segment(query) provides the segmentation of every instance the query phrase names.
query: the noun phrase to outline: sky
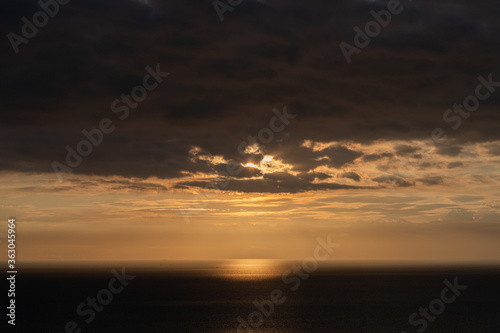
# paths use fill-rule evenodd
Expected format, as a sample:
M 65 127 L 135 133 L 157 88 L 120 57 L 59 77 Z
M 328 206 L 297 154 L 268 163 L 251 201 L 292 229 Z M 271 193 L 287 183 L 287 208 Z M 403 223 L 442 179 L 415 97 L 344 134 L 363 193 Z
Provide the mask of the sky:
M 212 1 L 73 0 L 62 6 L 35 35 L 14 47 L 8 34 L 23 35 L 23 16 L 33 22 L 33 15 L 41 10 L 35 1 L 6 1 L 1 13 L 0 26 L 5 37 L 0 50 L 0 217 L 17 219 L 19 259 L 32 262 L 55 261 L 265 259 L 300 259 L 311 255 L 317 237 L 329 235 L 341 245 L 332 261 L 393 262 L 500 262 L 500 114 L 499 3 L 488 1 L 401 1 L 400 9 L 378 33 L 372 33 L 368 45 L 357 46 L 355 26 L 365 32 L 365 25 L 374 19 L 371 12 L 387 11 L 387 1 L 349 1 L 247 0 L 224 12 L 222 22 Z M 342 42 L 358 48 L 347 60 L 341 48 Z M 5 242 L 6 224 L 0 238 Z

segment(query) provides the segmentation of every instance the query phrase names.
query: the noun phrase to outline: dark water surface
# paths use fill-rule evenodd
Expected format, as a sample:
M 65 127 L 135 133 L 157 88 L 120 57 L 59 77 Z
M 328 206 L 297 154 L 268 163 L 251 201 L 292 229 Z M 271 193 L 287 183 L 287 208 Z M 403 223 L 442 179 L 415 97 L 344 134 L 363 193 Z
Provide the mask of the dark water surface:
M 112 276 L 111 267 L 93 271 L 85 270 L 33 269 L 18 273 L 17 285 L 17 321 L 15 332 L 65 332 L 66 322 L 74 321 L 82 332 L 237 332 L 237 317 L 246 318 L 258 308 L 251 302 L 270 300 L 272 290 L 280 290 L 286 299 L 282 304 L 274 304 L 271 314 L 259 323 L 259 314 L 254 314 L 253 332 L 337 332 L 341 333 L 378 332 L 434 332 L 464 333 L 469 332 L 500 333 L 500 268 L 427 268 L 423 267 L 405 268 L 331 268 L 314 271 L 306 280 L 289 271 L 287 284 L 281 277 L 291 264 L 243 265 L 225 265 L 221 263 L 212 263 L 198 269 L 186 265 L 181 267 L 126 267 L 126 273 L 137 276 L 99 312 L 95 311 L 95 318 L 89 323 L 84 322 L 90 315 L 79 316 L 76 311 L 77 307 L 89 297 L 95 297 L 101 289 L 107 289 Z M 422 323 L 413 326 L 408 323 L 409 316 L 421 307 L 429 307 L 430 302 L 441 297 L 445 279 L 453 282 L 456 276 L 460 285 L 466 285 L 467 289 L 451 303 L 424 328 Z M 290 289 L 301 280 L 295 291 Z M 115 290 L 121 284 L 115 281 Z M 446 296 L 450 298 L 454 295 L 449 292 Z M 121 266 L 113 266 L 120 272 Z M 242 328 L 239 332 L 251 332 Z

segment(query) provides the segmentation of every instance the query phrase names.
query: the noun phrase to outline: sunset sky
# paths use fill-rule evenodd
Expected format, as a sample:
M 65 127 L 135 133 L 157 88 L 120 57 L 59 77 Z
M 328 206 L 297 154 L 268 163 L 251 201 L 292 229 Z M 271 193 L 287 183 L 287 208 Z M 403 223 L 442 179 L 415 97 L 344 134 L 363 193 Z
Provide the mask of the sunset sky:
M 61 7 L 59 13 L 15 54 L 7 37 L 2 41 L 0 91 L 0 216 L 17 220 L 18 260 L 30 261 L 276 259 L 299 259 L 310 255 L 318 236 L 330 235 L 341 246 L 331 261 L 463 262 L 500 262 L 500 42 L 499 5 L 488 1 L 460 2 L 401 1 L 405 8 L 348 64 L 338 44 L 353 43 L 355 25 L 361 27 L 373 19 L 369 11 L 387 9 L 385 1 L 349 1 L 247 0 L 219 19 L 211 1 L 147 1 L 75 0 Z M 74 147 L 106 117 L 116 127 L 76 168 L 57 177 L 52 162 L 65 163 L 66 146 Z M 122 120 L 111 104 L 144 82 L 143 77 L 156 67 L 169 74 Z M 21 33 L 21 17 L 40 10 L 34 2 L 7 1 L 8 10 L 0 14 L 2 31 Z M 451 109 L 479 91 L 486 95 L 476 110 L 464 117 Z M 432 140 L 437 128 L 447 139 Z M 243 169 L 227 177 L 227 167 Z M 5 242 L 6 222 L 0 240 Z

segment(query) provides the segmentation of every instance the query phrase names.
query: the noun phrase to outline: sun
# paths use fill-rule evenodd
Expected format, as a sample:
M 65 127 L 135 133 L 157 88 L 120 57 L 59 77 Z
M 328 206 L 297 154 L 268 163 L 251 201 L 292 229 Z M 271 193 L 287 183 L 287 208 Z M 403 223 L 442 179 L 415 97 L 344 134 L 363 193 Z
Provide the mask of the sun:
M 252 163 L 247 163 L 246 165 L 245 163 L 245 167 L 259 168 L 258 167 L 258 166 Z

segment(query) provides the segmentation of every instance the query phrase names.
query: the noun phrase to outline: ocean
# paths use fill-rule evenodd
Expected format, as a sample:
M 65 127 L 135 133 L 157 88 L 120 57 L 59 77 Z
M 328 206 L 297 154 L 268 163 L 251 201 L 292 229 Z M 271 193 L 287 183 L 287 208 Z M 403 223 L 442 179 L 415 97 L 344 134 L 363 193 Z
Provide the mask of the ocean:
M 500 267 L 375 267 L 349 266 L 320 268 L 310 273 L 293 270 L 293 263 L 277 262 L 241 261 L 236 262 L 184 263 L 154 263 L 111 265 L 92 269 L 77 267 L 32 267 L 18 273 L 16 284 L 16 332 L 91 332 L 95 333 L 122 332 L 209 332 L 213 333 L 242 332 L 282 333 L 329 332 L 348 333 L 381 332 L 500 333 Z M 419 308 L 430 308 L 426 316 L 419 314 Z M 449 290 L 449 283 L 460 285 L 459 290 Z M 116 276 L 124 273 L 127 277 L 122 284 Z M 408 319 L 414 312 L 413 325 Z M 97 300 L 94 308 L 88 303 Z

